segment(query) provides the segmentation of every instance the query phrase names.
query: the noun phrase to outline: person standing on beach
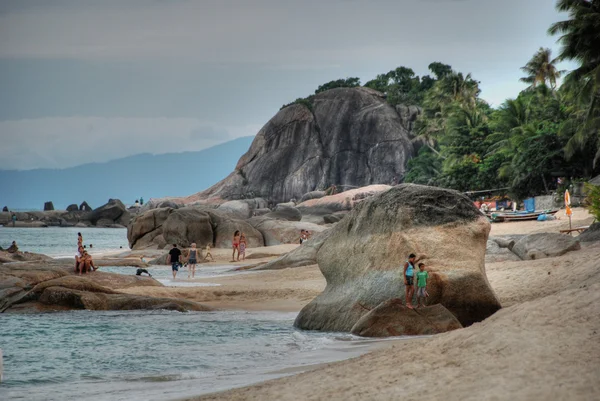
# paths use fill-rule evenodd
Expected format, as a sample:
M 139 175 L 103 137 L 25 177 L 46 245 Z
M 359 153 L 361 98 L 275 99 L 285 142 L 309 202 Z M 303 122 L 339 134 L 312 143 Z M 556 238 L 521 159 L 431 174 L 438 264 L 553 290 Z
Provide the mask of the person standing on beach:
M 180 265 L 181 251 L 178 249 L 176 244 L 173 244 L 173 247 L 169 252 L 167 259 L 167 263 L 171 263 L 172 269 L 173 279 L 175 279 Z
M 77 238 L 78 247 L 84 246 L 83 245 L 83 238 L 81 232 L 78 232 L 78 240 Z
M 240 254 L 242 256 L 242 260 L 245 260 L 245 252 L 247 245 L 247 241 L 244 233 L 241 233 L 239 247 L 238 255 L 238 259 L 237 260 L 239 261 Z
M 411 309 L 413 309 L 412 303 L 412 299 L 414 294 L 414 280 L 415 268 L 414 266 L 423 256 L 417 259 L 415 254 L 410 253 L 408 259 L 404 265 L 403 274 L 404 282 L 405 286 L 406 302 L 406 306 Z
M 233 251 L 232 256 L 232 261 L 233 263 L 236 259 L 235 255 L 236 251 L 238 252 L 238 256 L 237 257 L 239 261 L 239 251 L 240 235 L 240 231 L 236 230 L 234 233 L 232 241 L 232 247 Z
M 198 257 L 198 250 L 196 247 L 196 243 L 192 243 L 189 252 L 187 261 L 188 269 L 188 278 L 190 278 L 190 274 L 191 274 L 191 278 L 194 278 L 196 265 L 199 258 Z
M 426 265 L 423 263 L 418 263 L 419 270 L 416 274 L 417 282 L 417 308 L 421 306 L 426 307 L 425 300 L 428 295 L 426 289 L 428 276 L 428 272 L 424 270 Z
M 13 228 L 14 227 L 15 227 L 16 222 L 17 218 L 16 214 L 14 212 L 11 217 L 12 221 Z

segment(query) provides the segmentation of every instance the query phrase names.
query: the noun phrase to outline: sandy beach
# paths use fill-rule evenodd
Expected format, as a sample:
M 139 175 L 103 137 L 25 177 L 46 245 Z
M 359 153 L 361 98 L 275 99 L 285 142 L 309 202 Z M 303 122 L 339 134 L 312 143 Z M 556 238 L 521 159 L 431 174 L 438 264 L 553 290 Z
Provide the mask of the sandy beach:
M 600 243 L 593 243 L 559 257 L 529 261 L 517 261 L 490 263 L 485 266 L 489 281 L 504 308 L 484 321 L 463 329 L 422 339 L 386 342 L 377 350 L 357 358 L 315 367 L 306 372 L 250 386 L 194 398 L 200 400 L 314 400 L 337 399 L 353 400 L 376 399 L 447 399 L 451 400 L 510 399 L 528 400 L 547 399 L 566 399 L 587 400 L 600 398 Z M 219 309 L 298 311 L 325 288 L 325 280 L 315 265 L 284 270 L 252 272 L 242 275 L 197 280 L 221 285 L 217 287 L 172 288 L 168 287 L 129 288 L 123 292 L 191 299 Z M 545 232 L 556 232 L 569 226 L 568 218 L 561 216 L 558 220 L 544 222 L 530 221 L 492 224 L 491 236 Z M 571 223 L 573 227 L 592 224 L 593 218 L 584 209 L 576 209 Z M 263 256 L 281 254 L 296 245 L 253 250 Z M 218 249 L 217 263 L 228 261 L 229 254 Z M 249 260 L 254 263 L 273 258 L 269 256 Z

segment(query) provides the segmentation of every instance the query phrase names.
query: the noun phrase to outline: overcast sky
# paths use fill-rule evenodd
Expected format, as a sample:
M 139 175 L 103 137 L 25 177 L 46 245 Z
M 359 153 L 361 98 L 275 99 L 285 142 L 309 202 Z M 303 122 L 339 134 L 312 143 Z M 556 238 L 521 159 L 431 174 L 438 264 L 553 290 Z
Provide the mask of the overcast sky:
M 546 33 L 550 23 L 566 18 L 555 11 L 553 0 L 131 0 L 1 0 L 0 11 L 0 169 L 62 168 L 92 161 L 105 161 L 142 152 L 160 153 L 202 149 L 241 136 L 253 135 L 286 103 L 309 94 L 322 82 L 357 75 L 363 82 L 403 64 L 423 76 L 430 62 L 441 61 L 481 81 L 482 97 L 495 106 L 522 90 L 520 69 L 540 46 L 552 48 L 557 55 L 558 47 Z

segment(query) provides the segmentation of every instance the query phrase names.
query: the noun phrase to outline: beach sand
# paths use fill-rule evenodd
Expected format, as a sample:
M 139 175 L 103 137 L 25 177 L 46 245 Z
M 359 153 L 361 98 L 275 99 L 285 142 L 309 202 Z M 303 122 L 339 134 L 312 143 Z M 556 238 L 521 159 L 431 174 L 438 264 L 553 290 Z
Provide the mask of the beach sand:
M 552 400 L 559 399 L 582 400 L 600 399 L 600 243 L 583 245 L 580 250 L 558 257 L 538 260 L 490 263 L 486 265 L 488 279 L 504 308 L 484 321 L 463 329 L 426 338 L 387 342 L 378 350 L 354 359 L 313 367 L 306 372 L 241 388 L 194 398 L 198 400 L 399 400 L 505 400 Z M 298 268 L 254 273 L 248 275 L 204 280 L 221 284 L 219 288 L 150 288 L 149 291 L 166 291 L 160 295 L 175 294 L 223 308 L 282 310 L 297 310 L 308 302 L 324 288 L 325 282 L 316 265 Z M 491 235 L 525 234 L 539 232 L 555 232 L 568 226 L 568 220 L 564 216 L 559 220 L 544 222 L 493 223 Z M 590 224 L 594 219 L 582 209 L 575 209 L 572 227 Z

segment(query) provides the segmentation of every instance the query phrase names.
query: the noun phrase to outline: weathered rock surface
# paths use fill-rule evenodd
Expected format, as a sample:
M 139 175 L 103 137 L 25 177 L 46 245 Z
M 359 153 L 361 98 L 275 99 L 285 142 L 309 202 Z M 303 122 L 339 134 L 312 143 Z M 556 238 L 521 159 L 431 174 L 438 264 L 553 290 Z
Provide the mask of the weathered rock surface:
M 109 199 L 108 203 L 90 212 L 87 218 L 92 224 L 96 225 L 98 221 L 103 220 L 104 222 L 109 221 L 126 226 L 128 224 L 131 217 L 124 204 L 119 199 Z
M 516 242 L 512 248 L 512 251 L 523 260 L 529 260 L 559 256 L 571 251 L 580 249 L 580 244 L 578 240 L 568 235 L 557 233 L 537 233 L 524 236 Z
M 491 237 L 490 236 L 489 241 L 493 241 L 501 248 L 508 248 L 509 250 L 513 247 L 517 240 L 521 238 L 522 236 L 518 237 L 520 238 L 515 238 L 511 236 L 499 236 L 497 237 Z
M 440 304 L 412 309 L 410 309 L 403 305 L 402 299 L 396 298 L 382 303 L 361 317 L 351 330 L 352 334 L 365 337 L 384 337 L 409 335 L 432 335 L 458 329 L 463 327 L 453 314 Z
M 312 233 L 317 233 L 326 230 L 326 227 L 311 223 L 300 221 L 294 221 L 274 220 L 264 216 L 250 218 L 247 222 L 261 233 L 264 239 L 265 246 L 270 246 L 284 244 L 299 243 L 300 235 L 300 231 L 303 229 L 310 231 Z
M 326 193 L 325 191 L 312 191 L 303 195 L 300 199 L 300 203 L 304 202 L 308 200 L 314 199 L 318 199 L 323 197 L 327 194 Z
M 28 252 L 24 252 L 10 253 L 4 250 L 0 250 L 0 264 L 4 263 L 19 262 L 34 262 L 32 261 L 45 262 L 51 261 L 54 259 L 42 254 L 32 253 Z
M 80 211 L 91 212 L 93 210 L 89 204 L 85 201 L 84 201 L 80 204 L 79 209 Z
M 44 203 L 44 207 L 43 210 L 46 211 L 51 211 L 55 210 L 54 207 L 53 202 L 49 201 Z
M 579 235 L 577 238 L 580 242 L 591 242 L 600 241 L 600 222 L 597 222 L 592 224 L 589 228 Z
M 183 207 L 178 209 L 166 208 L 151 209 L 134 217 L 128 228 L 128 239 L 131 249 L 163 248 L 168 244 L 176 243 L 181 247 L 189 247 L 194 241 L 200 248 L 210 243 L 212 247 L 231 248 L 233 233 L 237 230 L 244 232 L 247 238 L 249 247 L 255 247 L 264 246 L 264 240 L 261 233 L 246 221 L 235 218 L 230 212 L 217 209 L 197 207 Z
M 521 260 L 518 256 L 511 251 L 508 247 L 500 247 L 497 242 L 498 241 L 488 240 L 487 243 L 486 248 L 485 263 L 492 263 L 504 261 L 516 261 Z M 515 242 L 509 241 L 507 245 L 513 244 Z
M 302 309 L 295 322 L 296 326 L 303 329 L 331 331 L 349 331 L 363 315 L 381 303 L 390 299 L 404 296 L 405 287 L 401 279 L 401 269 L 409 253 L 426 254 L 424 261 L 431 276 L 428 283 L 429 303 L 441 303 L 465 326 L 483 320 L 498 310 L 501 306 L 486 278 L 484 260 L 490 225 L 467 197 L 455 191 L 438 188 L 407 184 L 402 184 L 362 202 L 344 219 L 332 228 L 332 232 L 318 251 L 317 262 L 327 282 L 324 292 Z
M 71 204 L 66 208 L 67 212 L 74 212 L 79 211 L 79 208 L 77 204 Z
M 323 215 L 323 220 L 325 224 L 333 224 L 338 222 L 346 216 L 347 212 L 336 212 L 338 213 Z
M 229 201 L 219 205 L 218 210 L 222 211 L 222 212 L 230 214 L 240 219 L 246 219 L 252 217 L 252 210 L 249 204 L 241 200 L 235 200 L 233 201 Z
M 210 217 L 206 211 L 190 208 L 180 208 L 169 214 L 162 227 L 162 234 L 167 244 L 177 244 L 182 247 L 189 247 L 191 243 L 204 244 L 213 242 L 213 229 L 211 223 Z
M 213 238 L 213 242 L 202 243 L 201 246 L 204 246 L 209 243 L 218 248 L 232 248 L 232 241 L 234 232 L 238 230 L 245 235 L 248 243 L 248 248 L 264 247 L 264 239 L 262 233 L 259 231 L 246 221 L 232 218 L 231 215 L 220 213 L 218 209 L 213 211 L 207 211 L 210 218 L 214 234 Z
M 71 273 L 72 266 L 66 266 L 51 262 L 42 264 L 38 263 L 23 263 L 0 266 L 0 312 L 23 312 L 74 309 L 107 310 L 156 309 L 165 309 L 181 311 L 195 310 L 194 311 L 210 310 L 210 308 L 195 302 L 177 299 L 165 298 L 157 298 L 119 293 L 117 289 L 138 286 L 163 286 L 150 277 L 132 276 L 98 272 L 91 273 L 83 276 L 75 275 Z
M 317 264 L 317 253 L 331 232 L 330 229 L 314 234 L 311 238 L 295 249 L 265 264 L 252 269 L 253 270 L 277 270 L 287 268 L 306 266 Z
M 341 193 L 321 197 L 305 201 L 297 205 L 298 210 L 301 212 L 303 221 L 319 224 L 329 224 L 324 220 L 327 215 L 330 222 L 333 215 L 340 213 L 349 212 L 356 205 L 362 201 L 392 188 L 387 185 L 370 185 L 370 186 L 352 189 Z
M 286 202 L 293 198 L 300 199 L 303 195 L 320 188 L 324 189 L 333 183 L 339 187 L 361 187 L 375 183 L 390 183 L 395 176 L 401 181 L 404 175 L 406 161 L 413 155 L 413 146 L 410 141 L 409 121 L 404 121 L 397 111 L 388 104 L 381 93 L 367 88 L 336 88 L 315 95 L 312 110 L 302 104 L 294 104 L 281 110 L 260 130 L 249 150 L 239 161 L 234 172 L 222 181 L 207 190 L 197 194 L 197 198 L 207 199 L 211 198 L 234 199 L 253 194 L 277 203 Z
M 299 221 L 303 218 L 300 212 L 296 207 L 287 205 L 280 204 L 276 207 L 275 211 L 265 214 L 265 218 L 266 217 L 276 220 Z

